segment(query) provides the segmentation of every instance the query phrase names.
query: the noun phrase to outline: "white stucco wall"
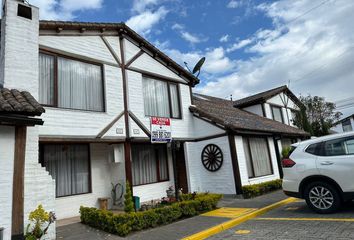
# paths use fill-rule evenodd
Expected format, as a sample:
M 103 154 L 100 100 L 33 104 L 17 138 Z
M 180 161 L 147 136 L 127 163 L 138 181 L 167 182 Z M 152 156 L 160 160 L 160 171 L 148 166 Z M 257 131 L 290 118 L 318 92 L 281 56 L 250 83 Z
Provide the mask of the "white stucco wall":
M 278 179 L 280 178 L 277 164 L 277 160 L 276 155 L 273 139 L 270 137 L 267 138 L 271 157 L 273 172 L 273 174 L 271 175 L 261 177 L 253 178 L 249 178 L 247 169 L 247 165 L 245 156 L 245 152 L 243 146 L 243 140 L 241 136 L 235 136 L 236 149 L 240 172 L 241 181 L 242 185 L 246 185 L 255 184 L 272 180 Z
M 208 192 L 227 194 L 236 194 L 233 171 L 231 156 L 228 139 L 226 136 L 204 141 L 197 142 L 193 142 L 185 143 L 186 151 L 186 162 L 187 174 L 189 177 L 188 186 L 189 184 L 189 191 L 192 192 L 196 191 L 199 192 Z M 222 166 L 219 170 L 215 172 L 211 172 L 206 169 L 203 165 L 201 161 L 201 154 L 204 147 L 209 144 L 214 144 L 220 147 L 222 151 L 224 160 Z
M 15 133 L 15 128 L 7 126 L 0 126 L 0 158 L 2 164 L 0 170 L 0 227 L 4 227 L 4 240 L 11 240 L 12 211 L 12 193 L 13 187 L 12 181 L 13 177 L 14 155 Z

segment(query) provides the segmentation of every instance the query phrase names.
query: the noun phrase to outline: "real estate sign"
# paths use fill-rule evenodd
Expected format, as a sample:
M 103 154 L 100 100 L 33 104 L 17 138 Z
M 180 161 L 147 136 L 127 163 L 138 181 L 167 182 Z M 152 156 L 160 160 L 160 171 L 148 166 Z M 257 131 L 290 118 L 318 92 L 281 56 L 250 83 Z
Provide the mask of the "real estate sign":
M 170 118 L 152 117 L 151 118 L 151 142 L 154 143 L 167 143 L 172 141 L 171 130 L 171 123 Z

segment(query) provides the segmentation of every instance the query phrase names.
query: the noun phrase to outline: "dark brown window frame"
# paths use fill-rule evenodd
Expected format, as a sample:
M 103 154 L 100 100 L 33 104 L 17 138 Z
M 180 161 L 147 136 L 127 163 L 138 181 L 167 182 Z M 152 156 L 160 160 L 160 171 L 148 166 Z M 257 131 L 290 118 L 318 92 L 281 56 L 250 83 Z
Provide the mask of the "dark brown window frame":
M 280 109 L 281 117 L 281 123 L 284 123 L 284 118 L 282 108 L 283 108 L 282 106 L 278 106 L 276 105 L 270 104 L 270 106 L 272 114 L 272 118 L 274 121 L 278 121 L 274 119 L 274 108 Z
M 271 156 L 269 142 L 267 137 L 263 136 L 244 136 L 242 137 L 243 141 L 246 139 L 247 139 L 247 144 L 248 148 L 247 150 L 251 159 L 250 159 L 253 176 L 253 177 L 248 176 L 249 179 L 254 179 L 262 177 L 274 175 L 274 171 L 272 162 L 272 158 Z M 251 152 L 249 139 L 251 138 L 260 138 L 265 139 L 267 146 L 267 150 L 269 158 L 271 169 L 271 173 L 269 174 L 259 176 L 255 176 L 254 167 L 253 158 Z M 243 150 L 246 151 L 246 149 Z M 246 159 L 245 159 L 246 161 L 248 160 Z
M 180 87 L 178 82 L 171 81 L 164 79 L 163 79 L 148 75 L 149 74 L 143 74 L 142 77 L 144 78 L 148 78 L 164 82 L 168 83 L 167 84 L 168 92 L 169 106 L 169 110 L 170 114 L 169 118 L 174 119 L 183 119 L 182 113 L 182 109 Z M 177 99 L 178 103 L 179 117 L 172 117 L 172 107 L 171 98 L 170 85 L 175 85 L 177 88 Z M 159 117 L 161 116 L 156 116 L 145 114 L 145 110 L 144 108 L 144 113 L 146 117 Z M 145 101 L 144 96 L 143 97 L 143 101 Z M 144 79 L 141 80 L 144 81 Z
M 54 88 L 53 90 L 54 94 L 54 98 L 53 102 L 54 102 L 52 105 L 48 104 L 41 104 L 44 106 L 48 107 L 52 107 L 62 109 L 78 110 L 79 111 L 97 112 L 101 113 L 102 112 L 106 112 L 106 102 L 105 93 L 104 64 L 87 60 L 82 59 L 62 54 L 51 51 L 40 49 L 38 54 L 43 54 L 54 57 Z M 58 57 L 76 61 L 93 65 L 99 66 L 101 70 L 102 91 L 103 107 L 102 111 L 76 108 L 60 107 L 58 105 Z
M 46 145 L 64 145 L 62 146 L 69 145 L 86 145 L 88 148 L 88 165 L 89 181 L 88 192 L 75 194 L 60 196 L 56 196 L 56 198 L 61 198 L 75 196 L 87 194 L 91 194 L 92 192 L 92 176 L 91 157 L 91 148 L 89 143 L 73 143 L 53 142 L 49 142 L 51 143 L 44 142 L 40 142 L 39 145 L 39 162 L 43 168 L 44 166 L 45 168 L 44 161 L 44 153 L 43 155 L 44 150 L 43 146 Z
M 166 145 L 165 147 L 166 161 L 167 175 L 167 179 L 165 179 L 161 180 L 160 173 L 160 163 L 159 158 L 157 153 L 156 155 L 157 157 L 156 162 L 157 180 L 158 181 L 147 183 L 140 184 L 134 185 L 132 182 L 132 186 L 135 187 L 147 185 L 159 183 L 165 182 L 169 182 L 170 181 L 169 164 L 168 153 L 168 149 Z M 133 143 L 131 149 L 132 152 L 133 146 L 140 145 L 150 145 L 154 146 L 153 144 L 149 143 Z M 155 150 L 156 153 L 157 151 L 157 149 L 153 149 Z

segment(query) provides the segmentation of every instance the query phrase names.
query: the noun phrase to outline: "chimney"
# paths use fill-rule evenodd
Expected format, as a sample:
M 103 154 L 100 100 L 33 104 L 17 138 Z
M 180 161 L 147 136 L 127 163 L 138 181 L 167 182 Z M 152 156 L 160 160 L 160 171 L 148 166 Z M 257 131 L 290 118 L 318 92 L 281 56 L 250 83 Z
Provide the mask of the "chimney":
M 1 32 L 0 59 L 0 85 L 7 88 L 16 88 L 16 89 L 29 91 L 38 100 L 38 53 L 39 45 L 38 41 L 39 37 L 39 9 L 24 2 L 24 0 L 3 0 L 2 9 Z

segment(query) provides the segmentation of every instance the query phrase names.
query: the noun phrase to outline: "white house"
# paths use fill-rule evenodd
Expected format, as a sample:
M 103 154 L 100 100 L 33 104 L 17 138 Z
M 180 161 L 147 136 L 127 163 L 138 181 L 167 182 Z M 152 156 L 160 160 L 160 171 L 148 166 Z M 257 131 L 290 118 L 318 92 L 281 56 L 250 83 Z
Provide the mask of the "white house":
M 331 129 L 333 131 L 339 133 L 353 131 L 354 127 L 354 114 L 351 115 L 346 117 L 338 121 L 334 124 L 333 125 Z
M 28 91 L 45 107 L 45 113 L 41 115 L 45 125 L 28 129 L 25 157 L 23 225 L 31 211 L 41 202 L 47 210 L 55 211 L 59 219 L 77 216 L 80 205 L 99 207 L 98 199 L 111 197 L 112 184 L 120 183 L 124 185 L 127 180 L 132 184 L 133 195 L 140 197 L 140 201 L 144 202 L 165 197 L 167 189 L 171 186 L 182 188 L 184 192 L 207 191 L 233 195 L 241 193 L 241 186 L 279 178 L 278 150 L 279 140 L 285 138 L 297 139 L 307 137 L 307 133 L 291 126 L 289 118 L 287 118 L 288 125 L 234 107 L 235 103 L 203 95 L 193 97 L 192 90 L 199 80 L 123 23 L 99 23 L 44 21 L 38 21 L 38 9 L 19 0 L 6 0 L 1 25 L 1 43 L 0 76 L 4 87 Z M 172 140 L 171 144 L 151 144 L 151 116 L 170 118 Z M 6 227 L 4 239 L 10 239 L 12 218 L 8 218 L 6 223 L 0 221 L 0 227 Z M 285 112 L 289 113 L 294 106 L 286 99 Z M 263 105 L 266 110 L 267 104 L 278 100 L 275 94 Z M 47 238 L 55 239 L 54 226 Z M 108 207 L 113 207 L 111 199 Z

